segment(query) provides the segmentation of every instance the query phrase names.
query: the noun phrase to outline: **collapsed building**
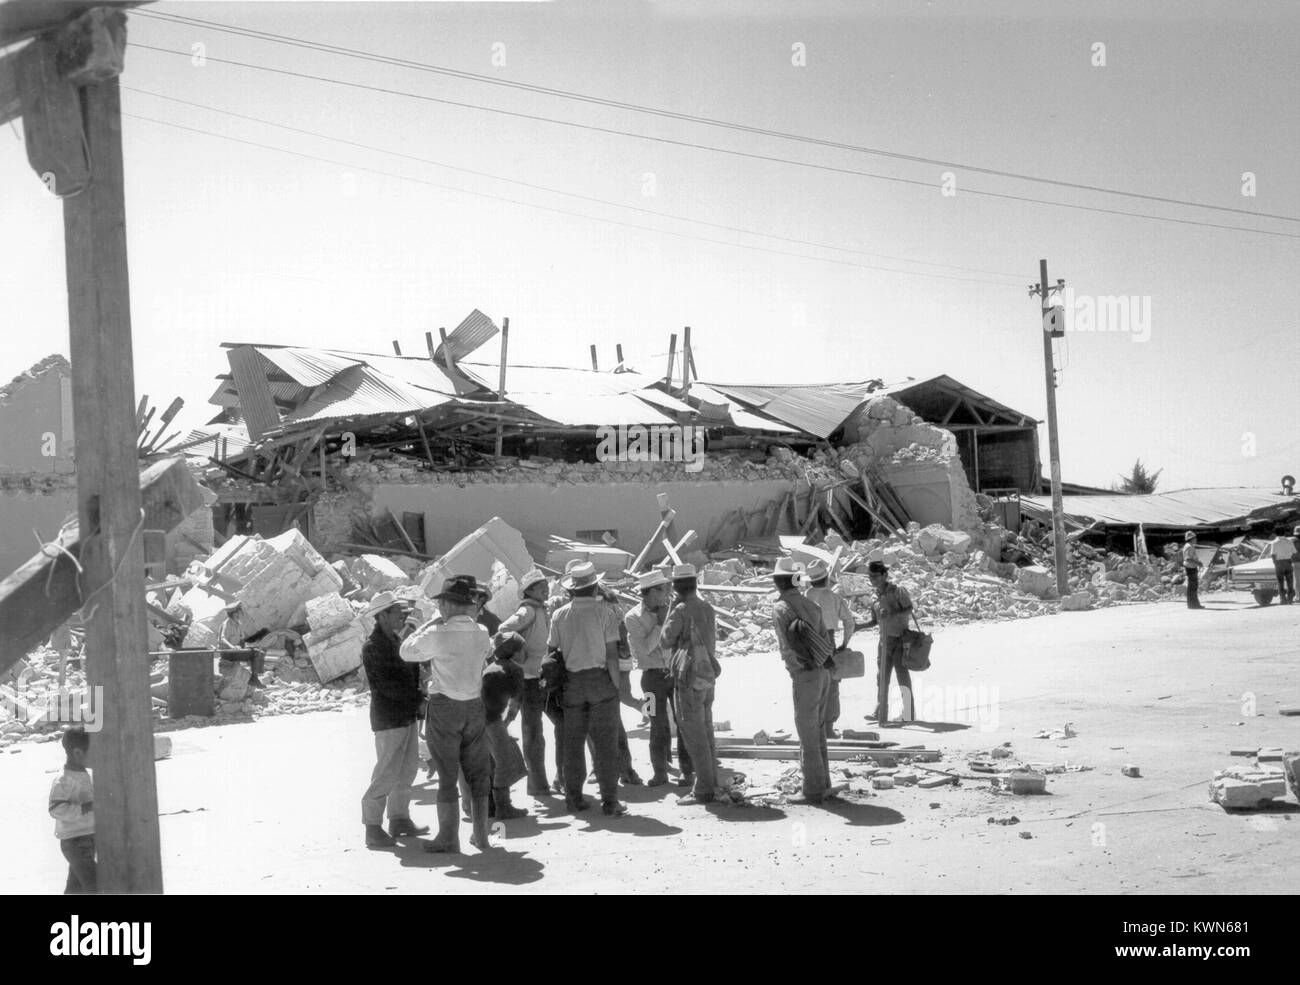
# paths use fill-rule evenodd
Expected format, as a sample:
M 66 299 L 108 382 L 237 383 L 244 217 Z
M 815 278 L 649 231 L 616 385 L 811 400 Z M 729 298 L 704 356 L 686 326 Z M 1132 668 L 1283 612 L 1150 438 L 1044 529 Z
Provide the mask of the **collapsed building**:
M 696 530 L 698 548 L 708 551 L 788 534 L 834 531 L 849 539 L 914 521 L 977 532 L 975 492 L 1036 492 L 1040 473 L 1035 421 L 945 376 L 891 385 L 875 380 L 819 385 L 741 385 L 699 380 L 689 348 L 658 377 L 619 364 L 608 372 L 591 369 L 490 363 L 469 358 L 500 329 L 477 310 L 422 357 L 249 343 L 225 344 L 229 366 L 211 400 L 221 409 L 206 431 L 191 435 L 190 451 L 202 449 L 213 467 L 217 532 L 275 535 L 294 525 L 322 553 L 368 550 L 432 559 L 491 516 L 501 516 L 538 549 L 552 534 L 636 551 L 655 531 L 657 494 L 670 494 L 679 528 Z M 856 477 L 837 468 L 844 458 L 854 463 Z

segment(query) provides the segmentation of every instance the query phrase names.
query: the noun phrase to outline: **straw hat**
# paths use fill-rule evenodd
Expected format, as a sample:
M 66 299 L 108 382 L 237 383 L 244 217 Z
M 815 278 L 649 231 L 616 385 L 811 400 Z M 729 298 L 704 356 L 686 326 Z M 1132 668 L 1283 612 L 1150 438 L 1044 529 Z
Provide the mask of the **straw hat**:
M 587 587 L 598 584 L 603 579 L 603 574 L 597 571 L 593 562 L 575 560 L 566 565 L 566 573 L 560 580 L 563 588 L 570 591 Z

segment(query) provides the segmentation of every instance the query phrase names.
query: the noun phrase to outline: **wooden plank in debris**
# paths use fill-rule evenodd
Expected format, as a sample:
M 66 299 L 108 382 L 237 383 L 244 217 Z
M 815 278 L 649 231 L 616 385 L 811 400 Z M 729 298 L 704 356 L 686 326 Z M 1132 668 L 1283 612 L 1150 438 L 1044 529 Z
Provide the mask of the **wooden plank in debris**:
M 0 637 L 0 673 L 7 669 L 26 653 L 45 639 L 82 605 L 76 579 L 76 566 L 62 554 L 53 557 L 37 554 L 0 583 L 0 623 L 6 630 Z M 150 529 L 171 530 L 203 503 L 202 495 L 184 462 L 179 459 L 168 459 L 150 466 L 139 477 L 140 501 L 145 513 L 144 526 Z M 75 535 L 67 547 L 72 556 L 80 556 L 80 538 Z
M 921 762 L 939 761 L 943 756 L 939 750 L 917 749 L 880 749 L 849 747 L 834 747 L 828 745 L 828 759 L 836 761 L 845 761 L 860 757 L 867 761 L 891 764 L 906 759 Z M 721 758 L 740 758 L 778 760 L 796 760 L 800 757 L 798 745 L 784 746 L 741 746 L 718 744 L 715 752 Z

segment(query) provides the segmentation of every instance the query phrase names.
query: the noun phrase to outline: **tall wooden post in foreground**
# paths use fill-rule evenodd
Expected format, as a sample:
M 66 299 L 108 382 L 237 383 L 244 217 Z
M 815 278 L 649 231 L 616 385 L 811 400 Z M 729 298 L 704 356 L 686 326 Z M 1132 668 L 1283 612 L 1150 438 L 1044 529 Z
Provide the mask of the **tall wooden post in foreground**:
M 79 597 L 86 623 L 87 679 L 92 690 L 91 755 L 95 770 L 95 811 L 99 887 L 104 893 L 160 893 L 162 887 L 144 590 L 143 536 L 127 265 L 119 82 L 125 39 L 125 16 L 119 8 L 51 4 L 31 11 L 33 42 L 6 57 L 0 75 L 17 81 L 17 100 L 0 97 L 0 106 L 20 107 L 29 162 L 52 193 L 63 199 L 80 539 Z M 0 43 L 15 40 L 2 30 Z

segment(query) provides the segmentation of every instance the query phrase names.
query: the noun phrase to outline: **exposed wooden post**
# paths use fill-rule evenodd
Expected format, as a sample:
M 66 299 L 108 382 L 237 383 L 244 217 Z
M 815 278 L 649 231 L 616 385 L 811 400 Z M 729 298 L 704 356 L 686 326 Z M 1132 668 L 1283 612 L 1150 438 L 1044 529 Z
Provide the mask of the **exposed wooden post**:
M 592 367 L 592 371 L 598 371 L 598 367 L 597 350 L 596 345 L 592 344 L 590 347 L 590 352 Z
M 451 352 L 448 343 L 448 335 L 445 327 L 440 327 L 439 330 L 444 363 L 448 375 L 452 377 L 454 383 L 455 372 Z
M 624 361 L 623 350 L 621 343 L 617 343 L 616 346 L 616 364 L 615 371 L 618 372 L 623 370 L 623 365 Z
M 80 93 L 85 142 L 93 165 L 92 183 L 80 194 L 64 199 L 65 240 L 80 530 L 83 539 L 81 589 L 88 611 L 86 645 L 88 685 L 103 688 L 100 702 L 101 728 L 92 738 L 97 790 L 95 810 L 100 892 L 115 894 L 161 893 L 163 889 L 158 822 L 144 588 L 142 516 L 136 449 L 135 410 L 124 197 L 119 80 L 115 77 L 85 86 Z
M 402 355 L 400 345 L 398 340 L 392 340 L 392 345 L 395 355 L 400 356 Z
M 671 389 L 674 374 L 675 362 L 677 342 L 677 336 L 675 332 L 670 335 L 670 349 L 669 347 L 667 370 L 665 376 L 665 380 Z
M 682 364 L 683 372 L 682 388 L 683 390 L 683 399 L 689 396 L 691 361 L 691 329 L 689 325 L 684 327 Z
M 504 317 L 503 322 L 501 341 L 498 397 L 499 401 L 504 401 L 507 364 L 509 317 Z M 503 446 L 503 422 L 498 419 L 496 428 L 494 454 L 498 457 L 502 456 Z
M 425 337 L 428 354 L 431 361 L 436 361 L 436 350 L 433 341 L 431 331 L 425 331 Z

